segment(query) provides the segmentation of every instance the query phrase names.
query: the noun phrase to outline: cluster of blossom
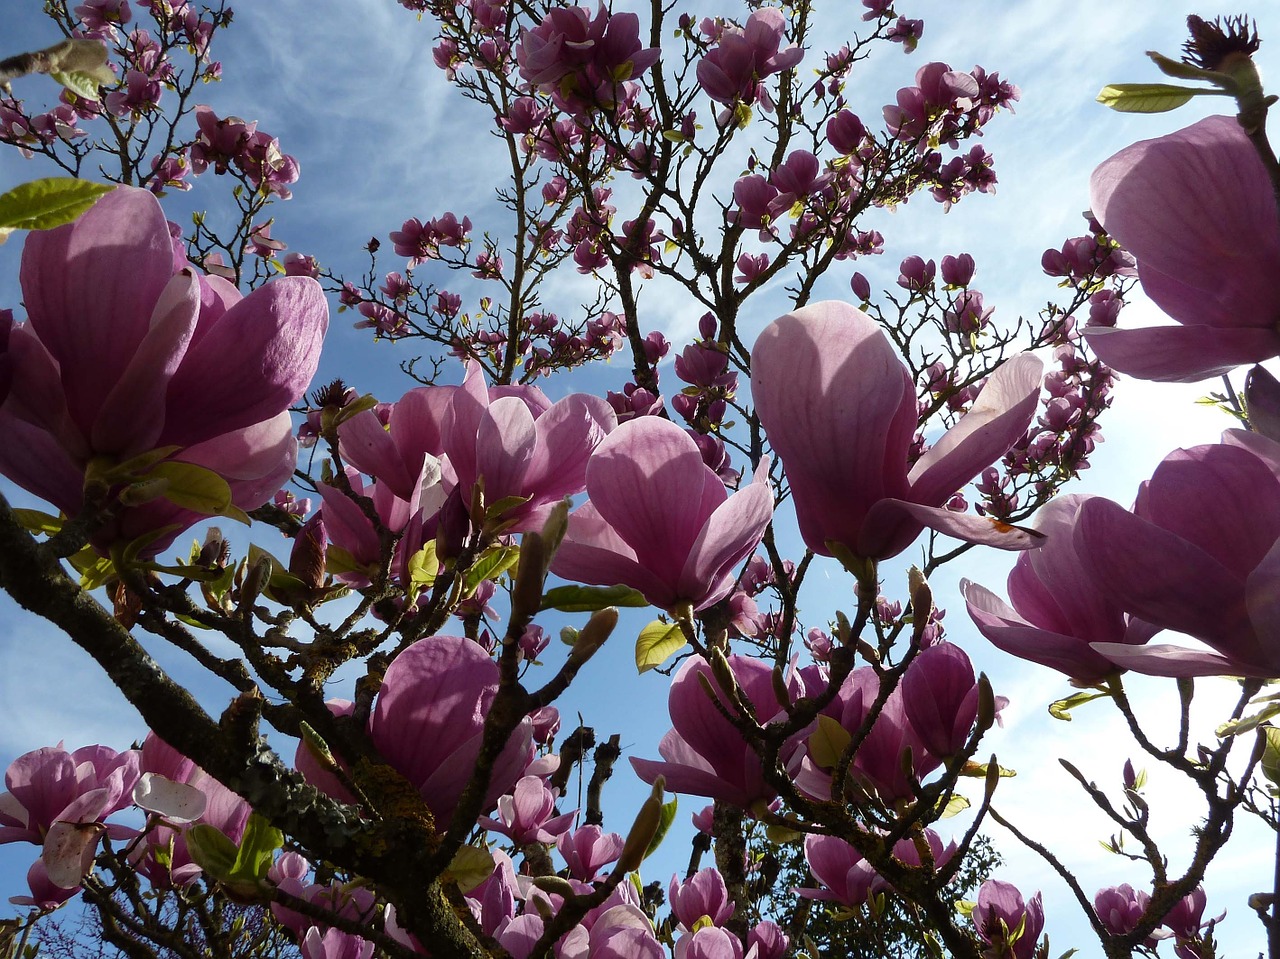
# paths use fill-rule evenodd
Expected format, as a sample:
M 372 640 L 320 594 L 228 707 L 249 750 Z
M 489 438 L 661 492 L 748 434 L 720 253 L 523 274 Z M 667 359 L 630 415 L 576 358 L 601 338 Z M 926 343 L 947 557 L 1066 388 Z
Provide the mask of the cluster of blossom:
M 215 475 L 225 488 L 223 509 L 248 510 L 263 504 L 285 483 L 296 465 L 296 447 L 288 408 L 300 399 L 317 366 L 329 315 L 319 283 L 304 277 L 282 277 L 243 297 L 231 284 L 192 268 L 154 196 L 136 188 L 118 187 L 72 224 L 31 235 L 23 249 L 22 288 L 28 323 L 17 324 L 6 314 L 0 348 L 10 374 L 0 393 L 0 426 L 11 441 L 0 445 L 0 472 L 73 518 L 85 513 L 101 515 L 93 541 L 103 552 L 113 543 L 144 539 L 146 556 L 166 548 L 178 533 L 206 516 L 182 496 L 166 497 L 167 489 L 189 485 L 193 477 Z M 261 362 L 243 365 L 245 356 L 262 356 Z
M 258 130 L 256 121 L 247 122 L 237 117 L 219 118 L 208 106 L 198 106 L 195 111 L 198 133 L 190 148 L 189 157 L 192 172 L 198 176 L 211 166 L 216 174 L 223 175 L 234 166 L 255 189 L 288 200 L 292 195 L 288 187 L 299 179 L 299 166 L 295 158 L 280 151 L 278 139 Z
M 158 113 L 165 89 L 180 90 L 185 98 L 196 83 L 221 79 L 221 64 L 209 58 L 210 47 L 215 33 L 232 22 L 233 10 L 224 3 L 200 10 L 183 0 L 139 3 L 149 11 L 155 30 L 135 24 L 130 0 L 88 0 L 74 8 L 74 37 L 100 42 L 115 58 L 110 67 L 119 77 L 99 101 L 82 89 L 75 93 L 64 89 L 61 103 L 43 114 L 29 114 L 21 102 L 11 98 L 0 99 L 0 139 L 30 149 L 41 145 L 48 154 L 59 143 L 69 143 L 91 135 L 78 125 L 82 120 L 91 122 L 106 113 L 122 121 L 129 130 Z M 151 157 L 149 170 L 136 170 L 136 180 L 160 195 L 167 189 L 190 190 L 189 176 L 195 172 L 187 144 L 174 144 L 171 138 L 164 152 Z M 246 163 L 259 174 L 258 181 L 270 179 L 278 193 L 289 180 L 277 172 L 270 177 L 264 167 L 276 162 L 270 154 L 271 139 L 266 137 Z M 194 60 L 189 75 L 183 76 L 172 54 L 184 48 Z M 78 148 L 81 159 L 86 150 Z M 296 161 L 292 173 L 296 181 Z

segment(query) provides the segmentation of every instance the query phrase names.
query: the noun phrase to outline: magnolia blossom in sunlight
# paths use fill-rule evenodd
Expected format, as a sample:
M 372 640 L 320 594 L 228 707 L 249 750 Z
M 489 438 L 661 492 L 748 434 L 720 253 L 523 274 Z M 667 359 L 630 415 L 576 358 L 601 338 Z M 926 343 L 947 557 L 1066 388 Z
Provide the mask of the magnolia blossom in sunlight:
M 1076 549 L 1091 565 L 1097 587 L 1128 612 L 1160 628 L 1182 632 L 1208 645 L 1209 651 L 1170 645 L 1130 646 L 1112 642 L 1095 642 L 1092 649 L 1121 666 L 1148 674 L 1177 677 L 1217 675 L 1280 678 L 1280 446 L 1255 434 L 1227 435 L 1225 443 L 1178 450 L 1166 457 L 1141 489 L 1132 513 L 1106 498 L 1094 497 L 1083 504 L 1075 530 Z
M 981 633 L 997 647 L 1017 657 L 1054 668 L 1087 685 L 1098 682 L 1117 670 L 1116 664 L 1092 648 L 1091 643 L 1142 645 L 1157 631 L 1155 627 L 1127 615 L 1120 604 L 1095 585 L 1089 557 L 1078 550 L 1074 532 L 1080 510 L 1091 497 L 1072 495 L 1057 497 L 1036 514 L 1036 528 L 1045 535 L 1043 546 L 1021 553 L 1007 580 L 1008 605 L 985 587 L 965 579 L 960 582 L 969 613 Z
M 157 774 L 173 782 L 187 784 L 201 791 L 206 796 L 206 805 L 198 820 L 217 829 L 234 842 L 239 844 L 252 810 L 246 801 L 154 734 L 149 733 L 142 746 L 139 764 L 141 772 Z M 187 886 L 201 876 L 202 870 L 193 860 L 185 838 L 185 829 L 161 825 L 153 828 L 147 832 L 142 846 L 138 849 L 136 865 L 154 884 L 162 888 L 170 886 Z
M 700 611 L 731 593 L 738 569 L 756 548 L 773 513 L 773 497 L 767 478 L 768 461 L 762 462 L 752 482 L 730 496 L 718 475 L 705 464 L 696 442 L 672 422 L 656 417 L 641 417 L 622 424 L 598 446 L 585 471 L 589 501 L 570 515 L 568 532 L 550 567 L 556 575 L 578 582 L 601 585 L 624 584 L 640 591 L 651 604 L 667 610 L 687 602 Z
M 971 917 L 978 934 L 991 948 L 991 953 L 1007 959 L 1033 959 L 1037 954 L 1037 946 L 1044 924 L 1044 914 L 1041 892 L 1037 893 L 1025 902 L 1021 893 L 1014 885 L 998 880 L 987 880 L 979 890 L 976 904 Z
M 677 672 L 669 691 L 669 712 L 673 728 L 665 734 L 657 747 L 665 762 L 631 757 L 631 764 L 641 779 L 651 784 L 662 775 L 669 791 L 711 797 L 748 810 L 756 801 L 770 801 L 776 793 L 765 781 L 760 758 L 716 707 L 703 682 L 709 682 L 712 689 L 720 689 L 709 664 L 700 657 L 690 657 Z M 726 660 L 745 699 L 752 703 L 758 720 L 765 724 L 782 712 L 774 690 L 771 664 L 755 658 L 731 654 Z M 799 695 L 798 682 L 788 684 L 795 695 Z
M 1132 144 L 1099 166 L 1091 181 L 1091 209 L 1108 233 L 1136 257 L 1143 291 L 1178 325 L 1133 329 L 1091 327 L 1086 330 L 1089 345 L 1107 366 L 1139 378 L 1163 381 L 1194 381 L 1226 373 L 1238 366 L 1280 355 L 1280 226 L 1273 184 L 1250 139 L 1234 117 L 1214 115 L 1170 135 Z
M 21 284 L 29 322 L 14 326 L 0 315 L 0 449 L 0 473 L 73 517 L 83 509 L 85 481 L 113 465 L 156 450 L 172 449 L 170 460 L 205 467 L 228 481 L 233 506 L 249 510 L 268 500 L 291 475 L 297 455 L 287 408 L 302 396 L 315 370 L 329 315 L 319 283 L 309 278 L 285 276 L 244 297 L 227 281 L 197 273 L 185 260 L 154 197 L 146 190 L 118 187 L 72 224 L 30 234 L 22 253 Z M 100 546 L 174 526 L 147 547 L 154 554 L 202 516 L 159 497 L 123 510 L 94 540 Z
M 908 458 L 917 426 L 916 392 L 909 373 L 877 323 L 852 305 L 832 300 L 808 306 L 777 319 L 762 332 L 752 352 L 752 394 L 770 442 L 784 465 L 804 542 L 813 552 L 828 556 L 841 547 L 864 559 L 887 559 L 905 550 L 926 526 L 967 541 L 1011 549 L 1025 549 L 1038 542 L 1033 535 L 987 518 L 956 513 L 943 507 L 958 490 L 1007 451 L 1024 434 L 1035 412 L 1043 367 L 1039 359 L 1026 353 L 1011 358 L 992 375 L 966 414 L 910 467 Z
M 453 390 L 443 436 L 443 446 L 467 506 L 476 483 L 483 480 L 484 502 L 489 506 L 512 497 L 522 498 L 501 513 L 514 532 L 541 528 L 551 508 L 563 498 L 582 491 L 593 451 L 616 426 L 616 416 L 606 400 L 584 394 L 573 394 L 552 405 L 536 387 L 509 387 L 493 390 L 486 389 L 479 366 L 470 365 L 462 386 Z M 472 517 L 473 521 L 482 523 L 485 517 Z
M 369 735 L 381 755 L 417 788 L 442 830 L 448 827 L 456 805 L 476 766 L 486 717 L 498 689 L 498 667 L 479 645 L 467 639 L 449 636 L 433 636 L 416 642 L 397 657 L 387 669 L 370 721 Z M 492 808 L 502 794 L 509 793 L 532 757 L 532 727 L 527 719 L 520 724 L 494 766 L 484 808 Z

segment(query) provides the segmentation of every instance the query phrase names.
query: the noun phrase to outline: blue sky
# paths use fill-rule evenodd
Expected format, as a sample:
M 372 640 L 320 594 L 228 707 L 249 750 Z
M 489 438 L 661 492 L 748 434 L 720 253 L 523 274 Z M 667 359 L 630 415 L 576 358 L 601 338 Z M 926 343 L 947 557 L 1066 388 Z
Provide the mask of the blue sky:
M 1138 0 L 1059 2 L 903 0 L 898 12 L 925 20 L 924 38 L 912 57 L 888 46 L 855 73 L 847 94 L 853 108 L 871 122 L 924 62 L 942 60 L 961 70 L 978 63 L 1021 86 L 1017 112 L 992 121 L 983 142 L 995 158 L 1000 181 L 995 197 L 972 196 L 950 213 L 923 198 L 870 224 L 886 234 L 886 255 L 858 263 L 875 289 L 892 288 L 902 256 L 971 252 L 978 261 L 977 281 L 1000 320 L 1031 314 L 1055 293 L 1055 282 L 1039 270 L 1040 253 L 1081 231 L 1089 174 L 1097 163 L 1132 141 L 1169 132 L 1221 106 L 1201 101 L 1172 115 L 1124 116 L 1100 108 L 1093 99 L 1104 82 L 1157 80 L 1144 49 L 1176 55 L 1184 35 L 1181 10 Z M 283 0 L 269 4 L 243 3 L 217 52 L 226 80 L 205 90 L 214 111 L 256 120 L 302 162 L 294 201 L 276 206 L 274 235 L 335 269 L 355 274 L 366 266 L 360 248 L 370 235 L 385 237 L 408 216 L 471 215 L 479 231 L 495 217 L 491 193 L 504 174 L 494 162 L 487 118 L 452 92 L 431 62 L 432 28 L 389 0 Z M 1066 756 L 1099 784 L 1116 784 L 1124 758 L 1134 754 L 1116 716 L 1103 705 L 1081 711 L 1069 726 L 1048 718 L 1044 706 L 1071 691 L 1063 676 L 998 655 L 969 625 L 954 585 L 963 574 L 1001 592 L 1009 558 L 986 551 L 944 569 L 933 582 L 951 634 L 1012 702 L 988 746 L 1020 774 L 1002 786 L 998 804 L 1012 819 L 1060 853 L 1088 890 L 1124 881 L 1143 886 L 1147 877 L 1097 845 L 1110 832 L 1056 763 Z M 0 698 L 9 720 L 0 728 L 0 761 L 61 738 L 71 747 L 98 740 L 123 746 L 144 732 L 125 703 L 68 641 L 0 599 Z M 1129 503 L 1138 484 L 1172 448 L 1212 441 L 1227 421 L 1193 402 L 1212 386 L 1172 387 L 1123 382 L 1104 425 L 1105 440 L 1079 488 Z M 657 740 L 665 730 L 666 680 L 656 675 L 634 678 L 626 627 L 586 673 L 577 707 L 600 732 L 623 731 L 626 754 L 655 757 Z M 1216 863 L 1209 882 L 1211 912 L 1230 910 L 1221 932 L 1231 954 L 1245 954 L 1260 941 L 1260 926 L 1243 901 L 1266 883 L 1269 839 L 1241 823 L 1241 833 Z M 334 313 L 319 380 L 341 374 L 360 389 L 392 400 L 411 385 L 396 368 L 406 353 L 351 329 L 352 313 Z M 1074 906 L 1057 877 L 996 830 L 996 840 L 1011 861 L 1003 877 L 1029 892 L 1043 888 L 1055 953 L 1075 944 L 1090 952 Z M 1174 866 L 1201 806 L 1175 782 L 1156 779 L 1151 787 L 1157 834 L 1168 841 Z M 654 288 L 644 298 L 647 315 L 680 349 L 702 309 L 665 288 Z M 52 43 L 37 0 L 10 0 L 2 56 Z M 1171 723 L 1177 705 L 1172 683 L 1136 681 L 1140 710 Z M 608 826 L 623 831 L 641 795 L 622 764 L 606 798 L 619 806 Z M 1233 691 L 1225 681 L 1203 681 L 1196 695 L 1207 736 Z M 17 306 L 18 236 L 0 250 L 0 306 Z M 563 378 L 543 385 L 553 397 L 574 388 L 617 388 L 627 377 L 621 361 L 587 382 Z M 34 177 L 41 169 L 10 151 L 0 151 L 0 188 Z M 1263 21 L 1261 67 L 1275 76 L 1280 23 Z M 201 203 L 214 182 L 165 201 L 174 220 Z M 844 36 L 858 24 L 819 10 L 826 21 L 818 36 Z M 0 848 L 0 868 L 25 871 L 29 849 Z M 51 91 L 45 80 L 20 80 L 15 92 L 35 103 Z M 824 279 L 818 297 L 847 295 L 847 271 Z M 1158 314 L 1141 302 L 1126 310 L 1124 323 L 1151 322 Z M 847 580 L 819 566 L 809 583 L 830 575 L 833 590 L 847 590 Z M 682 862 L 680 851 L 646 878 L 664 878 Z M 767 304 L 746 322 L 760 328 L 777 314 Z M 196 676 L 188 663 L 161 656 L 180 675 Z M 560 290 L 567 298 L 586 283 L 575 276 Z M 1206 17 L 1238 11 L 1216 6 L 1195 11 Z M 226 692 L 203 687 L 211 709 Z M 389 254 L 379 261 L 384 271 L 402 266 Z M 691 798 L 682 803 L 682 814 L 702 805 Z M 830 10 L 862 9 L 844 0 Z

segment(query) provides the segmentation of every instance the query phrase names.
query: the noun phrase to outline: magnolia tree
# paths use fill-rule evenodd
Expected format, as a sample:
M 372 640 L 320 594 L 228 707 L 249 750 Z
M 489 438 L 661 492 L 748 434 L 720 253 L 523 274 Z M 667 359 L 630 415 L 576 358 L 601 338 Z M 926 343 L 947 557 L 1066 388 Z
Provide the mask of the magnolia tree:
M 1251 901 L 1207 904 L 1202 878 L 1243 814 L 1276 828 L 1280 748 L 1265 685 L 1280 674 L 1280 385 L 1258 363 L 1280 354 L 1280 169 L 1267 141 L 1251 23 L 1191 21 L 1184 59 L 1153 58 L 1177 83 L 1108 86 L 1100 98 L 1123 110 L 1164 111 L 1206 92 L 1234 98 L 1237 111 L 1122 150 L 1094 173 L 1088 230 L 1042 257 L 1061 294 L 1035 321 L 997 325 L 969 255 L 903 259 L 896 290 L 874 292 L 856 262 L 883 249 L 867 215 L 886 206 L 959 203 L 997 180 L 979 136 L 1020 94 L 995 72 L 927 62 L 877 115 L 854 113 L 843 91 L 876 44 L 913 49 L 924 25 L 867 0 L 849 38 L 819 35 L 812 4 L 726 6 L 702 19 L 656 3 L 645 13 L 501 0 L 403 0 L 407 27 L 435 35 L 434 62 L 510 164 L 488 229 L 443 210 L 368 242 L 366 272 L 345 277 L 271 236 L 270 206 L 288 199 L 301 167 L 265 129 L 199 102 L 233 11 L 175 0 L 50 0 L 48 48 L 0 61 L 0 141 L 63 171 L 0 195 L 0 228 L 20 231 L 23 316 L 0 310 L 0 472 L 49 508 L 0 507 L 0 587 L 90 655 L 150 727 L 136 744 L 38 745 L 9 764 L 0 803 L 0 842 L 31 843 L 32 865 L 2 939 L 8 955 L 35 955 L 51 912 L 83 900 L 98 938 L 128 956 L 472 957 L 776 959 L 840 947 L 842 921 L 876 932 L 891 914 L 919 954 L 1025 959 L 1049 954 L 1044 913 L 1081 909 L 1103 955 L 1215 956 L 1213 914 L 1253 908 L 1272 957 L 1280 955 L 1280 903 L 1264 876 Z M 965 651 L 985 643 L 1068 676 L 1079 691 L 1052 706 L 1059 715 L 1091 699 L 1115 709 L 1148 762 L 1170 767 L 1203 794 L 1191 857 L 1175 869 L 1154 836 L 1140 772 L 1098 785 L 1070 767 L 1084 796 L 1112 821 L 1130 881 L 1095 891 L 1004 815 L 1017 790 L 983 744 L 1005 702 Z M 1221 404 L 1239 421 L 1218 443 L 1170 452 L 1132 506 L 1064 491 L 1092 454 L 1116 372 L 1166 382 L 1225 376 Z M 562 728 L 558 707 L 604 643 L 634 643 L 636 668 L 670 675 L 670 727 L 656 752 L 617 767 L 622 732 Z M 332 308 L 397 348 L 412 388 L 363 397 L 340 382 L 312 384 Z M 965 552 L 1021 550 L 1007 585 L 964 583 L 968 619 L 943 621 L 930 586 Z M 1073 894 L 1053 902 L 994 876 L 961 901 L 994 862 L 981 829 L 1043 855 Z M 646 884 L 643 865 L 676 816 L 671 793 L 701 798 L 686 875 Z M 1179 729 L 1143 729 L 1126 694 L 1125 671 L 1164 677 L 1182 705 Z M 1239 701 L 1207 743 L 1191 734 L 1193 684 L 1203 676 L 1235 677 Z M 537 384 L 612 357 L 632 375 L 619 390 L 550 400 Z M 705 311 L 692 342 L 670 344 L 642 303 L 651 284 Z M 600 791 L 612 774 L 652 785 L 635 821 L 606 820 Z M 186 231 L 167 218 L 165 196 L 207 181 L 210 208 Z M 1135 283 L 1169 316 L 1168 326 L 1133 330 L 1118 318 Z M 165 646 L 208 673 L 198 699 L 150 656 Z M 212 515 L 253 524 L 255 541 L 211 527 L 189 552 L 181 534 Z M 809 582 L 815 556 L 848 573 L 842 595 Z M 758 333 L 764 288 L 784 290 L 790 307 Z M 813 301 L 820 279 L 849 283 L 851 302 Z M 618 628 L 618 607 L 653 607 L 649 626 Z M 575 774 L 589 781 L 583 809 L 561 799 Z

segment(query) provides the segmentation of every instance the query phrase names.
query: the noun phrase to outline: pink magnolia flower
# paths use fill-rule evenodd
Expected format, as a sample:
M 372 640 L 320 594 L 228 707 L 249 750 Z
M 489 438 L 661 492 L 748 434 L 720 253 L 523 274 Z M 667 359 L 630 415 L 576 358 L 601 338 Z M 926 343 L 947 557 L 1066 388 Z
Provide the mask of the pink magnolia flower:
M 672 422 L 650 415 L 625 422 L 599 445 L 586 468 L 586 489 L 590 500 L 571 515 L 568 533 L 550 568 L 568 580 L 601 585 L 625 584 L 639 590 L 651 604 L 667 610 L 686 602 L 700 610 L 722 599 L 733 590 L 737 569 L 755 549 L 772 515 L 772 492 L 767 481 L 767 461 L 762 463 L 753 482 L 730 497 L 718 475 L 705 465 L 697 443 Z
M 507 836 L 518 846 L 534 843 L 554 843 L 571 828 L 577 811 L 554 816 L 559 790 L 547 787 L 539 776 L 523 776 L 516 784 L 511 794 L 501 796 L 497 802 L 498 819 L 481 817 L 478 824 Z
M 803 537 L 810 549 L 827 556 L 838 545 L 865 559 L 885 559 L 905 550 L 926 526 L 960 539 L 1010 549 L 1025 549 L 1037 543 L 1033 535 L 987 518 L 959 514 L 943 508 L 953 494 L 1022 438 L 1036 410 L 1042 363 L 1028 353 L 1013 357 L 992 375 L 969 411 L 909 468 L 908 459 L 917 426 L 916 392 L 907 370 L 877 324 L 863 312 L 847 304 L 833 301 L 808 306 L 777 319 L 762 332 L 752 352 L 752 392 L 760 419 L 785 468 Z
M 1134 890 L 1128 883 L 1119 886 L 1100 889 L 1096 894 L 1094 900 L 1094 910 L 1104 927 L 1113 935 L 1125 935 L 1134 929 L 1145 911 L 1151 897 L 1147 893 Z
M 961 588 L 970 615 L 980 632 L 997 647 L 1015 656 L 1056 669 L 1084 684 L 1096 683 L 1117 670 L 1116 664 L 1090 647 L 1092 643 L 1101 642 L 1140 645 L 1150 639 L 1157 628 L 1126 615 L 1122 606 L 1095 585 L 1088 556 L 1079 551 L 1073 534 L 1081 509 L 1090 497 L 1072 495 L 1057 497 L 1036 514 L 1036 528 L 1046 536 L 1041 547 L 1021 553 L 1008 579 L 1009 606 L 983 586 L 962 579 Z
M 942 642 L 921 651 L 909 666 L 901 682 L 903 708 L 907 719 L 917 737 L 929 753 L 938 757 L 949 757 L 959 752 L 967 740 L 977 716 L 979 691 L 972 664 L 964 650 L 952 643 Z
M 704 926 L 696 931 L 682 935 L 676 942 L 674 948 L 674 959 L 743 959 L 743 948 L 739 939 L 727 930 L 713 926 Z
M 1133 513 L 1102 497 L 1092 498 L 1082 506 L 1075 534 L 1076 549 L 1091 565 L 1095 583 L 1113 602 L 1156 627 L 1185 633 L 1211 647 L 1206 651 L 1167 645 L 1130 646 L 1112 642 L 1094 642 L 1092 648 L 1118 665 L 1149 674 L 1168 676 L 1224 675 L 1280 678 L 1280 446 L 1252 433 L 1237 444 L 1215 444 L 1177 451 L 1167 456 L 1141 490 Z
M 74 517 L 81 511 L 86 470 L 171 446 L 180 448 L 171 458 L 215 471 L 230 484 L 233 505 L 250 510 L 270 498 L 292 472 L 297 454 L 287 408 L 302 396 L 315 370 L 328 317 L 320 284 L 308 278 L 280 278 L 243 297 L 229 282 L 197 274 L 176 250 L 158 201 L 146 190 L 120 187 L 105 196 L 77 221 L 53 230 L 32 232 L 23 251 L 21 282 L 29 322 L 0 332 L 0 367 L 7 367 L 11 384 L 0 408 L 0 473 Z M 147 548 L 154 554 L 201 516 L 160 498 L 126 510 L 95 541 L 101 544 L 175 526 Z
M 883 884 L 877 872 L 856 849 L 839 837 L 815 834 L 810 834 L 805 839 L 804 848 L 805 858 L 811 872 L 822 888 L 798 888 L 794 891 L 803 898 L 824 901 L 834 901 L 852 909 L 862 906 Z
M 527 387 L 486 390 L 479 367 L 471 364 L 462 385 L 453 392 L 442 442 L 466 505 L 470 505 L 470 492 L 483 477 L 485 503 L 491 505 L 509 497 L 524 497 L 524 502 L 507 508 L 502 517 L 517 531 L 540 528 L 551 508 L 563 498 L 583 491 L 590 455 L 616 424 L 616 415 L 604 399 L 575 393 L 552 405 L 537 388 Z M 473 517 L 474 522 L 483 522 L 484 517 Z
M 735 903 L 730 899 L 724 879 L 716 868 L 710 867 L 700 870 L 692 876 L 682 881 L 673 876 L 669 885 L 668 899 L 673 916 L 686 932 L 705 917 L 715 926 L 723 926 L 734 913 Z
M 704 679 L 719 689 L 708 662 L 699 657 L 692 657 L 681 666 L 672 683 L 669 695 L 669 710 L 673 728 L 664 735 L 658 748 L 664 762 L 631 758 L 631 764 L 641 779 L 652 784 L 660 774 L 665 777 L 667 790 L 719 799 L 747 810 L 758 801 L 769 802 L 776 793 L 765 781 L 759 757 L 715 706 L 703 685 Z M 767 723 L 782 711 L 774 691 L 771 665 L 757 658 L 731 655 L 727 661 L 745 698 L 753 704 L 759 722 Z M 791 687 L 798 693 L 798 683 L 792 680 Z
M 1196 381 L 1280 354 L 1280 222 L 1271 181 L 1250 140 L 1234 118 L 1215 115 L 1173 134 L 1133 144 L 1102 164 L 1093 175 L 1090 189 L 1093 213 L 1111 235 L 1136 257 L 1142 289 L 1178 325 L 1139 329 L 1089 328 L 1086 332 L 1089 344 L 1106 365 L 1139 378 L 1164 381 Z
M 624 843 L 623 837 L 616 833 L 604 833 L 600 825 L 588 824 L 572 832 L 561 835 L 557 841 L 557 848 L 567 865 L 572 878 L 585 882 L 593 882 L 604 866 L 615 861 L 621 854 Z
M 554 7 L 536 28 L 523 30 L 516 51 L 521 77 L 553 98 L 560 108 L 578 116 L 599 108 L 611 110 L 620 102 L 619 85 L 637 78 L 659 60 L 660 51 L 657 47 L 643 48 L 639 36 L 639 17 L 634 13 L 611 13 L 602 2 L 593 19 L 589 7 Z
M 438 829 L 447 828 L 462 792 L 472 776 L 481 744 L 484 722 L 498 688 L 498 667 L 475 642 L 458 637 L 435 636 L 416 642 L 397 657 L 388 668 L 371 717 L 369 732 L 373 743 L 387 762 L 414 784 L 434 814 Z M 484 808 L 492 808 L 501 795 L 510 791 L 532 756 L 532 733 L 527 718 L 516 730 L 494 767 Z
M 59 745 L 30 751 L 14 760 L 5 772 L 6 792 L 0 794 L 0 844 L 25 841 L 41 845 L 52 824 L 60 821 L 79 823 L 100 822 L 112 813 L 131 805 L 133 787 L 139 776 L 139 755 L 134 749 L 120 753 L 101 745 L 87 746 L 69 753 Z
M 1011 884 L 996 880 L 987 880 L 980 888 L 976 905 L 972 914 L 972 920 L 980 937 L 992 947 L 993 954 L 1010 959 L 1032 959 L 1044 925 L 1044 915 L 1040 892 L 1036 893 L 1030 900 L 1025 902 L 1019 890 Z
M 782 12 L 775 7 L 762 7 L 752 12 L 743 28 L 726 27 L 720 35 L 717 44 L 699 61 L 696 71 L 699 84 L 712 100 L 727 105 L 736 101 L 759 102 L 768 109 L 772 109 L 772 102 L 762 84 L 763 80 L 772 75 L 795 67 L 803 57 L 804 49 L 796 45 L 780 48 L 785 35 L 786 21 Z
M 149 733 L 142 747 L 139 763 L 141 772 L 157 774 L 172 781 L 193 786 L 205 794 L 207 802 L 198 822 L 213 826 L 236 843 L 240 842 L 252 810 L 246 801 L 154 734 Z M 157 826 L 146 832 L 145 843 L 138 850 L 138 868 L 157 886 L 186 886 L 199 877 L 202 871 L 192 860 L 185 838 L 186 829 L 175 829 L 168 826 Z

